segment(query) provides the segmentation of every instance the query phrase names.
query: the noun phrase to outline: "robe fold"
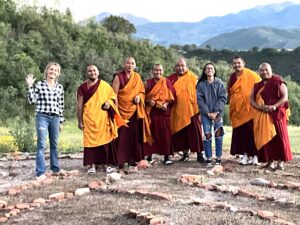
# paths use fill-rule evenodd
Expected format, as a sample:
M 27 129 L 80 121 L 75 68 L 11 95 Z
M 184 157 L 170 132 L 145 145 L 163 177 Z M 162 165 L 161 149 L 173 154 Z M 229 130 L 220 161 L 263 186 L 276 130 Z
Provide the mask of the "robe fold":
M 230 154 L 234 155 L 247 153 L 249 157 L 257 154 L 257 150 L 255 146 L 253 130 L 253 109 L 250 104 L 250 97 L 252 89 L 255 83 L 259 82 L 261 79 L 259 75 L 249 69 L 244 68 L 239 78 L 235 73 L 231 74 L 230 78 L 229 87 L 229 116 L 233 129 L 232 134 L 231 147 Z
M 83 135 L 84 157 L 84 166 L 95 164 L 117 164 L 116 152 L 114 140 L 118 135 L 117 130 L 119 126 L 115 119 L 116 115 L 120 117 L 118 110 L 116 109 L 115 102 L 116 96 L 111 86 L 104 81 L 99 80 L 96 84 L 88 88 L 86 81 L 78 89 L 77 94 L 83 97 L 83 122 L 84 126 Z M 107 100 L 110 104 L 110 110 L 103 110 L 103 105 Z M 120 123 L 123 120 L 119 120 Z
M 147 142 L 144 146 L 144 151 L 145 155 L 157 154 L 164 155 L 168 156 L 173 154 L 171 142 L 172 134 L 171 136 L 170 120 L 170 116 L 172 105 L 174 101 L 175 91 L 170 81 L 163 77 L 156 83 L 154 79 L 147 80 L 146 91 L 146 100 L 152 99 L 157 103 L 152 107 L 148 104 L 146 104 L 146 111 L 150 118 L 150 127 L 152 136 L 155 142 L 150 146 Z M 161 110 L 162 104 L 169 101 L 169 104 L 166 111 Z
M 197 77 L 194 73 L 188 70 L 187 72 L 180 76 L 176 74 L 171 74 L 168 78 L 174 86 L 176 93 L 176 100 L 172 108 L 171 115 L 171 122 L 172 142 L 174 151 L 180 151 L 189 149 L 193 152 L 199 152 L 203 151 L 203 146 L 201 126 L 197 101 L 196 91 Z
M 289 112 L 289 106 L 287 102 L 277 108 L 274 112 L 265 113 L 271 120 L 275 128 L 275 136 L 272 138 L 260 148 L 258 154 L 259 161 L 264 162 L 270 162 L 275 160 L 288 161 L 292 160 L 292 156 L 288 134 L 287 123 Z M 279 88 L 284 82 L 282 78 L 278 75 L 274 75 L 265 83 L 262 81 L 254 85 L 254 96 L 256 100 L 260 95 L 265 105 L 273 105 L 278 102 L 281 97 L 280 93 Z M 266 135 L 265 133 L 261 133 L 258 135 Z M 258 119 L 256 116 L 254 120 Z M 266 129 L 265 128 L 260 129 Z
M 153 141 L 150 130 L 149 119 L 146 114 L 145 105 L 145 91 L 143 83 L 139 74 L 132 71 L 129 80 L 127 77 L 125 71 L 123 71 L 114 75 L 119 77 L 120 83 L 119 91 L 117 95 L 118 103 L 118 108 L 122 118 L 128 120 L 129 120 L 128 127 L 123 126 L 118 129 L 119 138 L 117 140 L 117 152 L 119 164 L 122 164 L 132 162 L 138 162 L 144 158 L 143 143 L 153 143 Z M 134 97 L 139 95 L 141 100 L 139 104 L 134 104 Z

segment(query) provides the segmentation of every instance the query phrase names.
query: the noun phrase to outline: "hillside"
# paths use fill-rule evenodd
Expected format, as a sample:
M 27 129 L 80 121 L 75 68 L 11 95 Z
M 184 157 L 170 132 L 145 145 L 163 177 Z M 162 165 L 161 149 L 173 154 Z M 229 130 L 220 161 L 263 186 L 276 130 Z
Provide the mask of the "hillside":
M 245 50 L 250 49 L 255 46 L 259 48 L 277 48 L 281 49 L 282 48 L 288 49 L 295 48 L 300 46 L 300 29 L 295 29 L 285 30 L 267 27 L 257 27 L 253 28 L 248 28 L 242 29 L 232 32 L 219 35 L 208 40 L 201 45 L 202 48 L 208 45 L 216 49 L 222 49 Z
M 300 13 L 300 5 L 288 2 L 284 3 L 279 3 L 256 7 L 251 9 L 241 11 L 235 14 L 230 14 L 218 17 L 209 17 L 199 22 L 192 23 L 176 22 L 148 23 L 143 25 L 137 26 L 137 32 L 135 37 L 149 39 L 155 43 L 167 46 L 173 44 L 193 44 L 200 45 L 204 42 L 213 37 L 225 33 L 232 32 L 236 30 L 246 28 L 266 26 L 283 29 L 300 28 L 300 20 L 296 19 Z

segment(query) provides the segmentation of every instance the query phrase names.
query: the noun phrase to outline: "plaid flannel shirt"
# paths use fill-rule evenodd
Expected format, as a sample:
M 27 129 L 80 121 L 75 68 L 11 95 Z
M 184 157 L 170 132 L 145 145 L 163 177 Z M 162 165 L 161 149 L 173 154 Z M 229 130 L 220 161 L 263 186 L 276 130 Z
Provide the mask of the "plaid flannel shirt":
M 27 94 L 27 98 L 30 104 L 36 104 L 36 108 L 35 111 L 41 113 L 52 113 L 58 115 L 60 118 L 60 123 L 64 122 L 63 112 L 64 108 L 64 93 L 63 86 L 60 84 L 56 82 L 55 86 L 51 89 L 49 88 L 47 83 L 46 80 L 45 80 L 37 82 L 35 85 L 31 86 L 33 87 L 28 88 Z

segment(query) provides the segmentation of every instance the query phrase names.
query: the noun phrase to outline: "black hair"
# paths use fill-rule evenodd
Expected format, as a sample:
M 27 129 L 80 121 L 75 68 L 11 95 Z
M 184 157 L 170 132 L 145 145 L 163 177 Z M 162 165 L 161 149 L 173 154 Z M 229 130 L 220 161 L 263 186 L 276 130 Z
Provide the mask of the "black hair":
M 209 62 L 210 63 L 205 64 L 204 68 L 203 66 L 202 74 L 200 78 L 197 83 L 197 85 L 202 81 L 208 80 L 207 79 L 207 73 L 206 75 L 205 70 L 208 65 L 212 65 L 213 66 L 215 71 L 214 76 L 214 78 L 217 77 L 217 71 L 215 65 L 213 63 Z

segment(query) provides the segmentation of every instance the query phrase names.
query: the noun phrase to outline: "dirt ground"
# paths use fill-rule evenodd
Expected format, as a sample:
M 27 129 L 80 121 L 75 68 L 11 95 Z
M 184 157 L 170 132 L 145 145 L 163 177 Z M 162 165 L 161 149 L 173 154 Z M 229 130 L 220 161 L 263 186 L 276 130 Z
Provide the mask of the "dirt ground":
M 231 156 L 225 151 L 223 161 L 224 168 L 229 165 L 230 169 L 218 175 L 209 175 L 204 164 L 197 162 L 193 154 L 189 162 L 178 162 L 178 155 L 174 160 L 174 164 L 169 166 L 162 164 L 159 157 L 155 157 L 156 163 L 150 168 L 125 175 L 119 180 L 108 185 L 110 189 L 135 190 L 146 190 L 150 192 L 168 193 L 172 196 L 172 200 L 161 200 L 141 195 L 130 194 L 122 192 L 105 192 L 98 190 L 94 190 L 87 194 L 62 201 L 55 201 L 30 210 L 24 210 L 16 216 L 9 218 L 5 224 L 64 225 L 70 224 L 129 225 L 145 224 L 136 219 L 127 218 L 124 213 L 131 209 L 141 212 L 147 212 L 165 218 L 166 224 L 185 225 L 208 224 L 206 225 L 229 224 L 285 224 L 274 221 L 267 220 L 251 213 L 235 212 L 240 208 L 255 211 L 263 210 L 270 211 L 279 218 L 283 219 L 291 224 L 300 224 L 300 189 L 284 188 L 280 189 L 271 187 L 251 185 L 250 182 L 255 178 L 261 178 L 278 183 L 291 182 L 300 182 L 300 157 L 296 156 L 293 161 L 286 164 L 284 173 L 280 171 L 272 172 L 266 171 L 256 166 L 238 166 L 238 160 Z M 90 181 L 102 179 L 107 175 L 100 170 L 94 175 L 86 175 L 86 169 L 82 165 L 82 154 L 75 157 L 65 157 L 61 159 L 62 168 L 66 170 L 79 170 L 79 175 L 61 179 L 55 179 L 53 183 L 34 187 L 12 196 L 7 193 L 10 188 L 26 183 L 34 179 L 34 159 L 20 160 L 10 160 L 2 157 L 0 163 L 0 200 L 6 200 L 9 206 L 21 202 L 31 202 L 35 199 L 40 198 L 48 199 L 49 195 L 59 192 L 73 192 L 78 188 L 87 187 Z M 273 200 L 261 200 L 219 191 L 212 191 L 192 185 L 184 184 L 178 180 L 183 174 L 200 175 L 204 183 L 209 184 L 228 186 L 239 188 L 250 191 L 259 195 L 273 197 Z M 201 202 L 225 203 L 234 206 L 230 208 L 212 207 L 208 204 L 190 204 L 196 199 Z M 8 210 L 0 209 L 0 216 Z

